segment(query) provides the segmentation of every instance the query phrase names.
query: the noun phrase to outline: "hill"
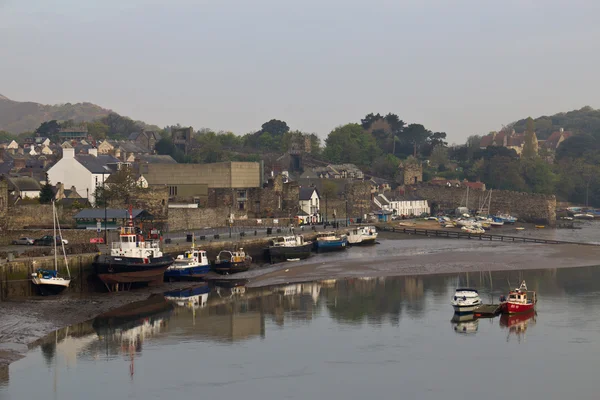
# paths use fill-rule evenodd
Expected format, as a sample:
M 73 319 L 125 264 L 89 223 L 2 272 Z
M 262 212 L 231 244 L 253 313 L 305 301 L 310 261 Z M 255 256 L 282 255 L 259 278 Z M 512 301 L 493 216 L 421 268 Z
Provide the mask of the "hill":
M 45 105 L 33 102 L 21 102 L 12 100 L 0 94 L 0 129 L 15 134 L 33 131 L 44 121 L 56 120 L 60 121 L 69 120 L 73 120 L 76 122 L 88 122 L 107 115 L 112 111 L 88 102 L 73 104 L 69 103 L 57 105 Z
M 535 119 L 535 129 L 538 139 L 546 139 L 554 132 L 562 128 L 566 131 L 571 131 L 577 134 L 589 134 L 600 138 L 600 110 L 587 106 L 580 109 L 567 112 L 559 113 L 549 116 L 542 116 Z M 521 133 L 525 132 L 526 122 L 526 118 L 518 121 L 512 124 L 516 132 Z

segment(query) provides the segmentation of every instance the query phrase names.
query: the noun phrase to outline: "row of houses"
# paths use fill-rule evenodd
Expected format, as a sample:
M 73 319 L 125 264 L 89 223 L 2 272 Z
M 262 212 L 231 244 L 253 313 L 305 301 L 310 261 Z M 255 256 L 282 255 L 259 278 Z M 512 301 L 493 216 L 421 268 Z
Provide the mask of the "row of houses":
M 490 134 L 483 136 L 480 142 L 480 148 L 484 149 L 490 146 L 495 146 L 504 147 L 515 150 L 519 156 L 522 152 L 525 141 L 525 134 L 523 133 L 517 134 L 514 129 L 497 132 L 491 132 Z M 540 149 L 545 149 L 551 152 L 556 151 L 559 146 L 567 139 L 573 135 L 573 133 L 560 128 L 560 130 L 554 132 L 545 140 L 538 139 L 536 134 L 533 132 L 533 146 L 536 152 Z

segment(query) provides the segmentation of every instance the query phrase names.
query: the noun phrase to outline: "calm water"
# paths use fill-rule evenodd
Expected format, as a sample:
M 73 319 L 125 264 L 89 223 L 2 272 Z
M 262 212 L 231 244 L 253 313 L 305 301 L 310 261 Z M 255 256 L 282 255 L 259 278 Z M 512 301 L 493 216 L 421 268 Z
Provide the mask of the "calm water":
M 495 318 L 453 323 L 449 301 L 458 282 L 457 276 L 437 276 L 327 281 L 261 289 L 195 288 L 194 297 L 173 303 L 158 295 L 90 321 L 53 333 L 30 350 L 29 355 L 0 373 L 0 399 L 184 399 L 199 398 L 222 399 L 357 399 L 374 398 L 431 399 L 505 399 L 514 393 L 527 399 L 597 399 L 600 388 L 598 373 L 600 362 L 600 268 L 579 268 L 522 272 L 470 273 L 468 285 L 481 288 L 484 301 L 495 299 L 510 285 L 515 286 L 524 278 L 531 289 L 539 292 L 538 314 L 508 319 Z M 467 275 L 460 275 L 460 285 L 467 284 Z M 170 297 L 187 294 L 169 293 Z

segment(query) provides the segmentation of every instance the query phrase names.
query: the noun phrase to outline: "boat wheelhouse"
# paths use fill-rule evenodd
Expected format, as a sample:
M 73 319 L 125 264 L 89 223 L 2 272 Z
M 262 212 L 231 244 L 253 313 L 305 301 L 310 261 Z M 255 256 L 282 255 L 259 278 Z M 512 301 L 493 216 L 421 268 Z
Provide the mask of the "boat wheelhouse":
M 359 226 L 349 231 L 347 235 L 349 245 L 356 245 L 363 244 L 363 245 L 375 243 L 378 235 L 377 230 L 375 226 Z
M 173 264 L 167 268 L 164 275 L 166 279 L 199 278 L 204 276 L 209 272 L 211 267 L 207 255 L 206 251 L 197 249 L 192 244 L 192 248 L 183 254 L 178 255 Z
M 213 270 L 218 273 L 224 274 L 228 274 L 247 271 L 250 267 L 252 261 L 252 257 L 248 255 L 241 248 L 237 251 L 222 250 L 218 255 L 213 266 Z
M 521 285 L 514 290 L 510 291 L 507 298 L 503 296 L 501 297 L 502 305 L 502 313 L 513 314 L 526 312 L 534 310 L 537 299 L 536 291 L 529 291 L 525 281 L 522 281 Z

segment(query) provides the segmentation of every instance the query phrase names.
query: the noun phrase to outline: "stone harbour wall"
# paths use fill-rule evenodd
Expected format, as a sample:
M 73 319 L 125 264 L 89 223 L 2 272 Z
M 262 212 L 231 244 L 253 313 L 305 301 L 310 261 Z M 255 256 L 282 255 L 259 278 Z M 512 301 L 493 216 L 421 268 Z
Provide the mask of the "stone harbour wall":
M 26 204 L 20 205 L 18 204 L 10 208 L 10 212 L 5 217 L 5 226 L 7 230 L 17 230 L 29 228 L 52 228 L 53 222 L 52 206 L 48 204 Z M 75 221 L 72 217 L 80 211 L 78 209 L 64 208 L 57 205 L 57 211 L 61 227 L 69 228 L 75 226 Z
M 556 221 L 556 196 L 548 195 L 507 191 L 493 190 L 491 196 L 491 203 L 489 212 L 493 214 L 502 213 L 509 213 L 517 217 L 524 222 L 541 223 L 553 226 Z M 465 206 L 467 189 L 463 187 L 457 188 L 426 184 L 406 186 L 406 193 L 428 200 L 430 207 L 445 210 Z M 490 194 L 489 190 L 484 191 L 469 189 L 468 203 L 467 207 L 471 210 L 477 210 L 483 205 L 487 209 L 487 203 L 484 204 L 486 197 Z

